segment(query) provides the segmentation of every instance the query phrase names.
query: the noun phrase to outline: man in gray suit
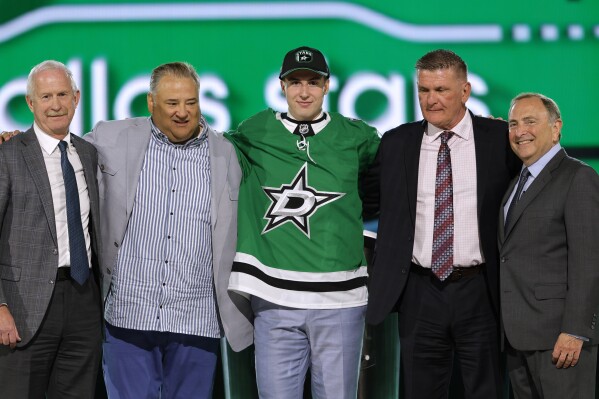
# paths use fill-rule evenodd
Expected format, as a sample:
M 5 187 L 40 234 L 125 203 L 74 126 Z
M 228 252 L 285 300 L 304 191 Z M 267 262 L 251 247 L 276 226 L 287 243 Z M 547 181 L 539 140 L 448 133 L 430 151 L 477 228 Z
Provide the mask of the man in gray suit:
M 505 194 L 499 224 L 501 312 L 509 374 L 516 398 L 594 398 L 597 351 L 597 323 L 599 303 L 599 176 L 591 167 L 567 155 L 560 145 L 562 121 L 557 104 L 548 97 L 534 93 L 523 93 L 512 100 L 509 115 L 510 144 L 514 152 L 524 163 L 520 177 L 514 180 Z
M 219 134 L 212 130 L 201 115 L 199 103 L 199 77 L 191 65 L 184 63 L 170 63 L 154 68 L 147 98 L 151 118 L 139 118 L 99 123 L 85 138 L 97 148 L 99 156 L 99 172 L 100 210 L 103 220 L 101 236 L 105 243 L 102 250 L 103 295 L 105 299 L 106 339 L 104 346 L 104 376 L 110 398 L 156 398 L 160 390 L 163 398 L 211 398 L 222 326 L 233 350 L 240 351 L 252 343 L 251 311 L 248 300 L 226 291 L 236 246 L 237 200 L 241 172 L 232 145 Z
M 232 350 L 239 351 L 251 345 L 253 328 L 249 300 L 227 290 L 237 240 L 237 201 L 241 171 L 231 144 L 208 126 L 199 109 L 199 77 L 191 65 L 184 63 L 168 63 L 153 69 L 147 100 L 151 118 L 134 118 L 120 121 L 100 122 L 85 138 L 97 148 L 99 156 L 98 173 L 102 222 L 101 236 L 105 241 L 102 250 L 102 296 L 105 302 L 106 338 L 104 345 L 104 376 L 110 398 L 156 398 L 160 391 L 163 398 L 211 398 L 219 338 L 223 329 Z M 13 134 L 3 133 L 0 140 L 8 140 Z
M 0 147 L 0 394 L 4 399 L 44 398 L 93 398 L 96 378 L 100 360 L 101 328 L 101 303 L 98 282 L 98 262 L 96 257 L 99 237 L 98 220 L 98 189 L 95 175 L 97 168 L 97 154 L 95 148 L 70 132 L 69 127 L 79 101 L 80 93 L 70 71 L 60 62 L 46 61 L 33 68 L 28 77 L 26 101 L 34 116 L 34 124 L 28 131 Z

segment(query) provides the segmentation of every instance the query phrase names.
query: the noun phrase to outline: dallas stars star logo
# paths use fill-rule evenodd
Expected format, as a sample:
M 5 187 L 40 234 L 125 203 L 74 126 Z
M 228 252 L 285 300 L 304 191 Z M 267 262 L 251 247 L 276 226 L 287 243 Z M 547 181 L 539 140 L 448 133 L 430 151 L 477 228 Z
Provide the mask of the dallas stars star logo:
M 262 235 L 288 222 L 292 223 L 304 233 L 310 239 L 309 218 L 315 213 L 317 209 L 326 204 L 336 200 L 342 197 L 345 193 L 327 192 L 320 192 L 308 185 L 307 164 L 306 162 L 289 185 L 283 184 L 279 188 L 269 187 L 263 187 L 264 191 L 271 201 L 271 204 L 264 217 L 268 222 L 262 232 Z

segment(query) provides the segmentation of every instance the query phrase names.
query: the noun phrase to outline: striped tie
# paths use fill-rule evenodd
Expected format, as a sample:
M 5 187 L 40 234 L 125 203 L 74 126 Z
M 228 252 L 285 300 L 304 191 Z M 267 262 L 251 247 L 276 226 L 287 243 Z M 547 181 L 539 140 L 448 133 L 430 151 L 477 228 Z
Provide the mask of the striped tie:
M 454 133 L 450 131 L 446 131 L 441 134 L 441 143 L 438 154 L 435 188 L 435 200 L 433 241 L 432 260 L 431 268 L 434 274 L 442 281 L 446 279 L 451 273 L 453 269 L 454 214 L 453 207 L 453 191 L 452 170 L 450 152 L 447 143 Z

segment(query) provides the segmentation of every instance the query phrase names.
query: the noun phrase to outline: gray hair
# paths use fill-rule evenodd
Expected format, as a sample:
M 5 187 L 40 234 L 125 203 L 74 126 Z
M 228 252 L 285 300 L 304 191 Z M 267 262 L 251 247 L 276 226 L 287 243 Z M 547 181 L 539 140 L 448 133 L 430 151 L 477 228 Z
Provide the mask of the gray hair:
M 189 78 L 193 80 L 198 88 L 199 90 L 200 82 L 198 74 L 192 65 L 186 62 L 174 62 L 163 64 L 155 68 L 152 72 L 150 80 L 150 92 L 155 97 L 158 84 L 163 77 L 167 75 L 183 78 Z
M 542 94 L 538 93 L 526 92 L 528 93 L 521 93 L 511 100 L 509 109 L 511 110 L 517 101 L 527 98 L 538 98 L 542 103 L 547 111 L 549 115 L 550 122 L 552 123 L 561 118 L 561 113 L 557 104 L 554 100 Z
M 63 71 L 66 77 L 70 80 L 73 93 L 77 93 L 78 88 L 73 76 L 72 72 L 62 63 L 54 60 L 47 60 L 38 64 L 32 68 L 28 76 L 27 81 L 27 85 L 26 92 L 27 96 L 32 96 L 34 91 L 34 80 L 36 75 L 41 72 L 48 70 L 59 70 Z
M 467 79 L 467 66 L 461 57 L 452 51 L 444 49 L 437 49 L 426 54 L 418 60 L 415 66 L 416 70 L 420 70 L 433 71 L 443 69 L 454 69 L 460 78 Z

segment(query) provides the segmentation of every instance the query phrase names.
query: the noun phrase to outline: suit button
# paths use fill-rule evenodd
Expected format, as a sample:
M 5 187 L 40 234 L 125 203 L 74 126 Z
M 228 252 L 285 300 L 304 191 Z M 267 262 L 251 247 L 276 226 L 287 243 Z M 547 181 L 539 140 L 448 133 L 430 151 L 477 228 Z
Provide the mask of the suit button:
M 504 257 L 501 258 L 501 263 L 505 263 L 507 259 Z
M 111 274 L 111 270 L 108 268 L 106 268 L 106 273 L 110 275 Z
M 54 280 L 49 280 L 49 284 L 54 284 Z
M 58 254 L 58 251 L 55 247 L 52 251 L 53 254 L 56 255 Z
M 408 241 L 412 241 L 412 236 L 408 236 Z
M 402 269 L 401 272 L 402 274 L 406 274 L 407 273 L 407 269 L 403 268 L 405 269 Z
M 119 246 L 120 245 L 116 242 L 114 242 L 114 246 L 118 248 Z
M 100 170 L 104 171 L 105 167 L 105 165 L 104 164 L 100 164 L 99 166 Z

